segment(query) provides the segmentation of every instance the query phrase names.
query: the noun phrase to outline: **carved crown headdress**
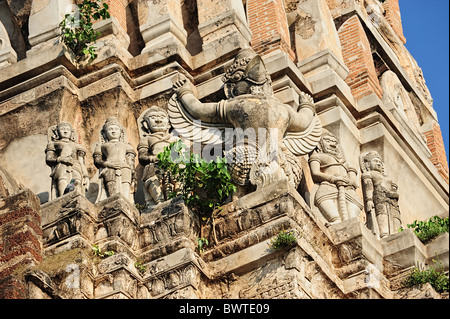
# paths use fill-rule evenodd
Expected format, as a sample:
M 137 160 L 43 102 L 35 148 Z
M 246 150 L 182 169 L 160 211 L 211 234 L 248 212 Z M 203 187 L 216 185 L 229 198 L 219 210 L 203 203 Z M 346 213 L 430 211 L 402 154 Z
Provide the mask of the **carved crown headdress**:
M 105 143 L 108 140 L 106 136 L 106 132 L 107 128 L 111 125 L 115 125 L 119 127 L 121 131 L 120 138 L 119 136 L 119 141 L 124 142 L 125 142 L 126 138 L 125 133 L 125 129 L 115 116 L 111 116 L 107 118 L 101 130 L 101 143 Z
M 66 126 L 70 127 L 71 128 L 71 132 L 70 141 L 74 142 L 78 142 L 78 137 L 75 131 L 70 123 L 65 121 L 61 121 L 56 125 L 49 127 L 47 135 L 48 139 L 48 142 L 53 142 L 59 140 L 60 140 L 59 129 L 59 127 Z
M 149 114 L 156 113 L 162 113 L 169 118 L 168 112 L 164 109 L 155 105 L 154 105 L 142 112 L 138 119 L 139 127 L 138 126 L 140 136 L 141 138 L 149 135 L 151 132 L 149 125 L 146 120 L 146 118 L 151 115 Z
M 246 80 L 256 85 L 262 85 L 271 80 L 270 76 L 268 74 L 264 63 L 261 57 L 249 49 L 242 49 L 238 54 L 232 64 L 225 73 L 222 78 L 223 82 L 230 82 L 234 83 L 238 82 L 242 80 Z
M 370 171 L 370 169 L 367 164 L 371 162 L 373 158 L 379 158 L 382 162 L 382 159 L 380 155 L 377 151 L 370 151 L 360 155 L 360 166 L 362 173 Z M 384 164 L 383 162 L 382 170 L 382 174 L 386 176 Z

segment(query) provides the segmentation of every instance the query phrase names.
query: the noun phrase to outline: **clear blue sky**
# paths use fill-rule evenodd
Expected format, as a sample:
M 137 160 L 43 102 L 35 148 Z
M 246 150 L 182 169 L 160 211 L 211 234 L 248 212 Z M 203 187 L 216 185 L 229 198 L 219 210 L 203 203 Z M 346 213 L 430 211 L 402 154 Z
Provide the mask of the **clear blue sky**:
M 449 4 L 450 0 L 399 0 L 402 23 L 404 35 L 407 41 L 405 45 L 422 69 L 426 83 L 434 100 L 433 105 L 438 117 L 438 121 L 442 131 L 448 162 L 449 156 Z

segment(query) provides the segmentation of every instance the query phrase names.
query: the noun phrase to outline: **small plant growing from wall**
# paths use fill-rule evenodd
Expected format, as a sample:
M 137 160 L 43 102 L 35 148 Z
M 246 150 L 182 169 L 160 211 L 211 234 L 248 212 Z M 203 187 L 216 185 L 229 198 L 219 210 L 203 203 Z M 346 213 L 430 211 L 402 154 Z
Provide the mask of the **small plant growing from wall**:
M 64 19 L 60 23 L 59 25 L 61 33 L 60 38 L 68 50 L 74 54 L 76 62 L 78 63 L 87 58 L 91 61 L 97 57 L 96 48 L 93 44 L 97 39 L 100 33 L 94 30 L 93 23 L 98 20 L 111 18 L 108 9 L 108 5 L 98 0 L 84 0 L 76 6 L 79 8 L 72 14 L 66 14 Z
M 141 262 L 135 262 L 134 267 L 135 265 L 135 267 L 138 271 L 141 276 L 143 276 L 145 273 L 147 269 Z
M 214 160 L 208 162 L 195 153 L 189 154 L 188 148 L 180 140 L 164 148 L 164 151 L 158 154 L 158 166 L 163 170 L 169 173 L 180 183 L 181 187 L 178 192 L 172 192 L 169 196 L 171 199 L 181 194 L 188 208 L 199 215 L 201 226 L 211 220 L 215 211 L 219 211 L 221 206 L 236 190 L 236 186 L 231 181 L 231 176 L 227 169 L 226 159 L 218 157 Z
M 197 238 L 197 247 L 200 254 L 202 254 L 203 253 L 205 249 L 209 244 L 208 240 L 205 238 Z
M 279 232 L 277 236 L 270 241 L 269 246 L 271 250 L 277 250 L 282 248 L 289 247 L 293 246 L 296 242 L 296 239 L 293 231 L 285 231 L 284 229 Z
M 442 262 L 433 260 L 436 266 L 437 267 L 431 266 L 427 269 L 422 269 L 418 266 L 414 267 L 409 277 L 405 279 L 404 286 L 407 287 L 411 287 L 417 285 L 422 285 L 428 283 L 439 293 L 449 292 L 449 277 L 445 273 L 444 268 Z
M 94 255 L 95 256 L 100 257 L 102 259 L 115 255 L 115 252 L 111 250 L 109 251 L 104 251 L 104 252 L 100 249 L 98 245 L 93 245 L 92 247 L 92 251 Z
M 415 220 L 412 224 L 408 224 L 407 227 L 412 229 L 419 239 L 424 243 L 425 243 L 438 236 L 439 235 L 449 231 L 449 217 L 443 219 L 435 215 L 426 221 L 419 221 Z M 403 231 L 402 227 L 399 231 Z

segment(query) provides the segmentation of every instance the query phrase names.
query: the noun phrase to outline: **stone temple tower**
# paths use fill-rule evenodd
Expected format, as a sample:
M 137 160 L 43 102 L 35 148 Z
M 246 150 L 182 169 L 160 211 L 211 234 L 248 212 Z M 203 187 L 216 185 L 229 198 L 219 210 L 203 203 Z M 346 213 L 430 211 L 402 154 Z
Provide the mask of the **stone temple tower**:
M 407 287 L 403 284 L 418 262 L 426 270 L 437 258 L 448 273 L 448 232 L 424 242 L 406 225 L 432 218 L 448 219 L 449 195 L 449 171 L 440 127 L 431 96 L 419 65 L 406 48 L 398 0 L 108 0 L 89 2 L 107 5 L 108 16 L 92 19 L 94 29 L 99 35 L 93 44 L 95 57 L 74 51 L 61 38 L 61 21 L 75 15 L 86 0 L 0 0 L 0 299 L 189 299 L 264 299 L 449 298 L 430 285 Z M 160 170 L 157 156 L 165 147 L 180 139 L 202 152 L 209 147 L 225 146 L 219 155 L 231 159 L 227 166 L 237 188 L 209 218 L 203 218 L 180 196 L 170 197 L 176 177 Z M 292 240 L 280 248 L 274 244 L 284 237 Z M 259 155 L 270 149 L 270 154 L 263 159 Z

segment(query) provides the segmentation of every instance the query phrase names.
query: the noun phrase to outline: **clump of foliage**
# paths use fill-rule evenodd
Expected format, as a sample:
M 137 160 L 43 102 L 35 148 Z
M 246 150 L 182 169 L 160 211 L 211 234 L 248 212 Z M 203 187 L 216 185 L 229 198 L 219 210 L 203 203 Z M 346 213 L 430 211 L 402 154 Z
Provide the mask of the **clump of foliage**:
M 93 245 L 92 250 L 94 255 L 99 257 L 103 259 L 104 258 L 112 256 L 116 253 L 115 252 L 111 250 L 109 251 L 102 252 L 98 245 Z
M 78 10 L 71 14 L 66 14 L 64 19 L 60 22 L 59 26 L 61 31 L 61 40 L 65 45 L 75 56 L 76 62 L 78 63 L 87 57 L 91 60 L 94 60 L 97 56 L 96 47 L 92 45 L 97 39 L 100 33 L 93 29 L 93 23 L 98 20 L 111 18 L 108 9 L 108 5 L 98 0 L 83 0 L 81 4 L 77 4 Z
M 208 240 L 205 238 L 197 238 L 197 247 L 199 251 L 200 254 L 202 254 L 204 250 L 209 244 Z
M 144 275 L 147 269 L 141 262 L 136 262 L 134 265 L 135 267 L 141 275 Z
M 440 293 L 447 292 L 449 291 L 449 277 L 445 273 L 442 262 L 432 261 L 436 263 L 436 267 L 431 266 L 427 269 L 422 269 L 418 266 L 414 267 L 409 277 L 405 280 L 404 285 L 407 287 L 411 287 L 417 285 L 422 285 L 428 283 L 430 283 L 435 290 Z
M 412 228 L 414 232 L 417 236 L 422 242 L 426 242 L 436 237 L 441 234 L 449 231 L 449 217 L 443 219 L 437 216 L 435 216 L 425 221 L 415 221 L 411 224 L 406 225 L 408 228 Z M 401 232 L 404 229 L 400 229 Z
M 236 186 L 231 183 L 231 177 L 228 171 L 225 158 L 219 157 L 215 160 L 208 162 L 203 159 L 197 154 L 193 153 L 189 155 L 187 147 L 180 140 L 164 148 L 164 151 L 158 154 L 158 166 L 163 170 L 170 173 L 181 185 L 180 190 L 171 193 L 168 197 L 173 198 L 181 193 L 187 206 L 198 214 L 204 221 L 212 215 L 213 211 L 219 208 L 225 201 L 236 190 Z
M 293 231 L 285 231 L 284 229 L 279 232 L 277 236 L 271 240 L 269 246 L 271 250 L 277 250 L 285 247 L 289 247 L 294 245 L 296 241 L 296 239 Z
M 204 223 L 205 224 L 211 219 L 214 238 L 216 242 L 214 219 L 214 213 L 220 211 L 221 207 L 230 196 L 236 191 L 236 187 L 231 181 L 231 176 L 227 168 L 226 159 L 218 157 L 214 160 L 210 161 L 205 160 L 195 153 L 190 153 L 187 146 L 180 140 L 164 148 L 163 152 L 157 155 L 158 161 L 158 165 L 162 170 L 171 175 L 173 179 L 179 183 L 180 187 L 169 194 L 168 198 L 173 198 L 180 195 L 188 207 L 199 216 L 201 228 L 200 229 L 200 238 L 196 239 L 199 252 L 202 253 L 209 244 L 208 240 L 201 235 Z

